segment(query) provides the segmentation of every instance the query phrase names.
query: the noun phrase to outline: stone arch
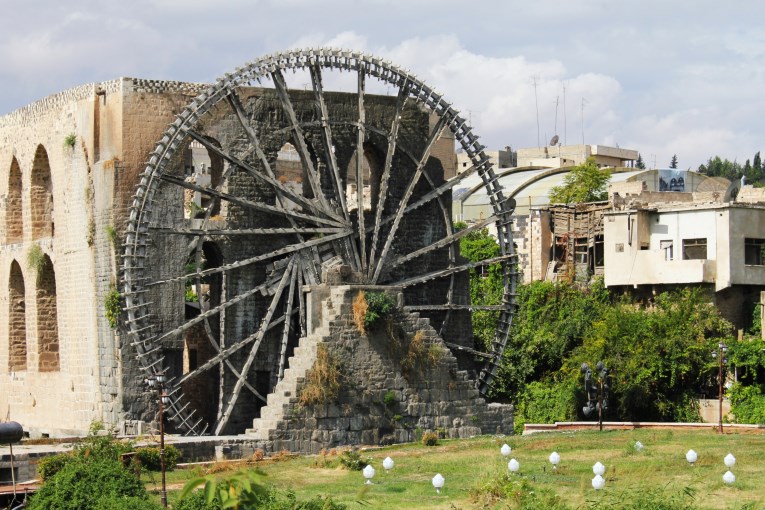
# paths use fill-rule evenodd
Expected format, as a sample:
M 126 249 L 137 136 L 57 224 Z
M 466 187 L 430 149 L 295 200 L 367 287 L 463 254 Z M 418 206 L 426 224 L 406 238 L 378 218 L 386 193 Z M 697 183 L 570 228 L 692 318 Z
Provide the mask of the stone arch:
M 379 188 L 385 159 L 372 144 L 365 143 L 363 149 L 363 160 L 362 164 L 363 174 L 363 184 L 364 188 L 363 197 L 363 207 L 365 211 L 370 211 L 376 208 L 379 195 Z M 354 151 L 346 169 L 346 201 L 349 210 L 356 210 L 358 207 L 357 203 L 356 180 L 357 151 Z
M 210 150 L 197 140 L 191 140 L 184 154 L 185 179 L 190 182 L 203 187 L 217 188 L 220 184 L 224 169 L 224 161 L 222 157 Z M 212 202 L 210 196 L 188 189 L 184 194 L 184 212 L 186 218 L 203 218 Z M 210 216 L 220 215 L 220 201 L 214 203 Z M 220 149 L 221 145 L 216 139 L 209 137 L 205 137 L 208 143 Z
M 38 145 L 35 155 L 33 165 L 31 176 L 30 197 L 32 236 L 33 240 L 53 236 L 54 231 L 53 218 L 53 201 L 51 171 L 47 152 L 42 145 Z
M 10 244 L 22 242 L 23 238 L 22 190 L 22 174 L 17 160 L 14 156 L 11 163 L 8 180 L 8 191 L 6 209 L 6 243 Z
M 37 316 L 38 366 L 40 372 L 58 371 L 60 367 L 59 356 L 59 342 L 57 312 L 57 301 L 55 271 L 51 259 L 45 255 L 37 277 L 37 290 L 36 294 Z
M 13 260 L 11 264 L 9 280 L 9 371 L 23 371 L 27 369 L 27 348 L 26 325 L 25 287 L 23 274 L 17 261 Z

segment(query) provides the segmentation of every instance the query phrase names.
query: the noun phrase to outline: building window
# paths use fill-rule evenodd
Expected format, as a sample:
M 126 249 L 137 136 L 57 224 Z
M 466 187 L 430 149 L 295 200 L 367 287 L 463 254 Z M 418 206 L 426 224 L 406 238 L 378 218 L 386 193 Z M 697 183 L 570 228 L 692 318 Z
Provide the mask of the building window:
M 707 238 L 700 238 L 698 239 L 683 239 L 683 260 L 702 259 L 707 259 Z
M 673 240 L 661 240 L 660 243 L 660 249 L 664 251 L 665 261 L 673 261 Z
M 756 265 L 760 266 L 765 265 L 765 239 L 745 238 L 745 265 Z

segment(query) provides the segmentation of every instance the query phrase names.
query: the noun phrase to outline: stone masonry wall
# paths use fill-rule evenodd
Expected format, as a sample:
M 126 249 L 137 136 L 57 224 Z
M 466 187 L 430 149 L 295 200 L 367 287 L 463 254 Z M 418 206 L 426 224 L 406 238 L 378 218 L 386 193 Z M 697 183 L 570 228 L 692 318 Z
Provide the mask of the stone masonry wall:
M 461 438 L 490 433 L 511 434 L 513 429 L 512 405 L 486 404 L 465 371 L 459 370 L 456 360 L 427 320 L 414 313 L 404 313 L 388 328 L 384 326 L 364 334 L 360 334 L 353 319 L 352 301 L 363 287 L 345 286 L 331 288 L 332 307 L 340 313 L 329 322 L 330 334 L 323 341 L 330 355 L 340 362 L 342 381 L 341 389 L 336 399 L 322 404 L 301 406 L 296 398 L 291 399 L 284 419 L 270 435 L 271 442 L 264 445 L 266 449 L 316 453 L 322 449 L 343 445 L 369 445 L 413 442 L 425 431 L 436 431 L 448 438 Z M 297 395 L 302 391 L 299 385 Z

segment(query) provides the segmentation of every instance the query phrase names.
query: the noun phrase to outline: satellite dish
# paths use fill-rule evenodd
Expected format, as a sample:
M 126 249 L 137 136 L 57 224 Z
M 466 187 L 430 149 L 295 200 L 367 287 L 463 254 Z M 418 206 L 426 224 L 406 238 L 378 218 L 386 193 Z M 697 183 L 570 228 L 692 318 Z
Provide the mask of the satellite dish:
M 555 134 L 557 135 L 554 135 L 550 142 L 550 146 L 554 146 L 558 144 L 559 139 L 559 135 Z

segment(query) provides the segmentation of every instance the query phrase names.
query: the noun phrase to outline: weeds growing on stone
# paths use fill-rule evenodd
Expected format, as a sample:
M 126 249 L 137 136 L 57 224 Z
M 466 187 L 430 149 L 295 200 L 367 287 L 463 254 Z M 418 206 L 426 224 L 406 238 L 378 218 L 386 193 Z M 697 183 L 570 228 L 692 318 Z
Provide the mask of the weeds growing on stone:
M 326 345 L 320 344 L 317 348 L 317 356 L 312 368 L 307 372 L 305 384 L 299 393 L 298 400 L 299 404 L 304 407 L 328 402 L 336 400 L 338 395 L 341 383 L 341 377 L 340 364 L 336 357 L 330 353 Z

